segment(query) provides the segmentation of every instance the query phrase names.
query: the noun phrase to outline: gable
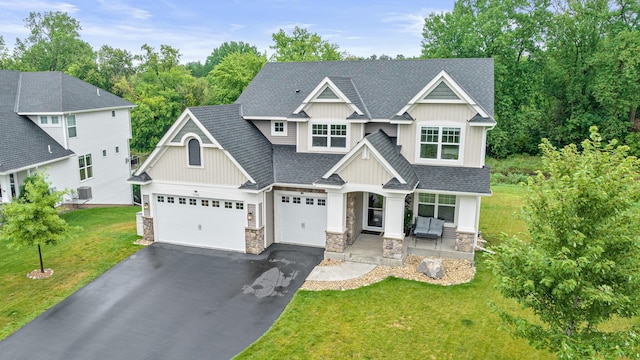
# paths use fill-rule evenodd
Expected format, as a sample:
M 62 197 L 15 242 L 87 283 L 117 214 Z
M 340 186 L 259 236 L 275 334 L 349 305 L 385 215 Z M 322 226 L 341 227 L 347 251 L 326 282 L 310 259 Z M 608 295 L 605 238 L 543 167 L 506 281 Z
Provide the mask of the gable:
M 213 144 L 208 135 L 199 127 L 196 124 L 192 119 L 189 119 L 177 132 L 171 141 L 171 143 L 181 143 L 184 136 L 188 134 L 196 134 L 201 140 L 203 144 Z
M 309 109 L 312 104 L 317 103 L 339 103 L 346 104 L 351 110 L 350 114 L 354 112 L 359 115 L 364 115 L 362 110 L 364 107 L 352 80 L 348 78 L 331 77 L 325 77 L 306 97 L 293 112 L 293 114 L 298 114 Z
M 326 87 L 316 98 L 316 99 L 325 100 L 339 100 L 339 97 L 328 87 Z
M 439 74 L 434 77 L 403 107 L 396 113 L 396 116 L 401 116 L 405 113 L 410 112 L 418 105 L 424 103 L 430 103 L 465 104 L 482 116 L 488 117 L 486 111 L 443 69 Z
M 238 187 L 245 183 L 248 179 L 233 161 L 227 156 L 223 150 L 214 148 L 202 148 L 202 168 L 194 168 L 186 166 L 188 159 L 186 146 L 167 146 L 155 163 L 153 167 L 147 170 L 148 175 L 156 181 L 163 181 L 185 183 L 202 183 L 234 186 Z
M 371 151 L 368 147 L 364 146 L 358 151 L 353 154 L 348 162 L 343 165 L 343 167 L 336 172 L 345 182 L 353 184 L 363 184 L 380 186 L 385 184 L 394 177 Z
M 445 82 L 440 82 L 435 88 L 424 97 L 424 100 L 460 100 L 460 98 L 447 86 Z

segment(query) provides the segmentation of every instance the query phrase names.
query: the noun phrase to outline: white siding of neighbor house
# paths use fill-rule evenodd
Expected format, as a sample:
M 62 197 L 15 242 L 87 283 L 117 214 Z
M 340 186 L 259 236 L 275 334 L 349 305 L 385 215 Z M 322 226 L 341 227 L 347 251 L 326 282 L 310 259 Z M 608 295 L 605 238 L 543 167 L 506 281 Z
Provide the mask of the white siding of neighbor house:
M 244 183 L 248 180 L 246 177 L 222 150 L 213 148 L 202 148 L 202 168 L 187 167 L 187 151 L 186 146 L 169 146 L 166 151 L 147 173 L 156 181 L 180 182 L 189 183 L 205 183 L 225 185 L 238 186 Z
M 393 176 L 384 168 L 370 151 L 369 152 L 368 159 L 362 159 L 363 148 L 358 151 L 353 155 L 352 159 L 338 174 L 343 180 L 350 184 L 360 184 L 375 185 L 379 186 L 388 182 Z
M 462 166 L 473 167 L 481 167 L 484 163 L 482 156 L 484 144 L 483 138 L 484 127 L 473 127 L 469 126 L 468 121 L 476 114 L 469 106 L 464 104 L 420 104 L 411 111 L 411 115 L 416 119 L 411 125 L 399 125 L 398 138 L 398 144 L 402 146 L 401 151 L 402 155 L 406 157 L 409 162 L 416 163 L 417 144 L 419 128 L 427 122 L 431 122 L 435 125 L 458 123 L 463 127 L 463 152 L 462 157 L 463 161 Z M 445 161 L 442 165 L 446 165 Z
M 275 136 L 271 135 L 271 130 L 272 122 L 269 120 L 254 120 L 253 123 L 272 144 L 277 145 L 296 145 L 296 132 L 297 127 L 295 122 L 287 122 L 287 136 Z
M 131 136 L 129 109 L 116 110 L 116 116 L 112 117 L 111 110 L 75 114 L 76 122 L 77 136 L 68 140 L 68 146 L 78 156 L 92 154 L 93 170 L 93 178 L 80 181 L 77 157 L 73 157 L 69 166 L 69 177 L 73 176 L 77 182 L 77 186 L 91 186 L 93 199 L 88 203 L 99 204 L 131 204 L 133 200 L 131 186 L 126 181 L 131 175 L 129 160 L 129 140 Z M 108 155 L 104 156 L 102 150 L 106 150 Z M 119 153 L 115 152 L 115 147 L 119 147 Z M 63 131 L 66 137 L 66 126 Z

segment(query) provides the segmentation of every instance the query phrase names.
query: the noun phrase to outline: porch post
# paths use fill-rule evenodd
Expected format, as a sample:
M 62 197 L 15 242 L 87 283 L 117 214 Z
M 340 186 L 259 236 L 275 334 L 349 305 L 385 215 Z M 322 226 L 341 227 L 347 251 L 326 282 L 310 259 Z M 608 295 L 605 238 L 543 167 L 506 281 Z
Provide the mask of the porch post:
M 327 191 L 327 218 L 326 241 L 325 250 L 326 252 L 343 253 L 346 247 L 346 242 L 347 238 L 346 231 L 346 218 L 345 214 L 346 210 L 346 194 L 333 191 Z
M 383 250 L 383 257 L 401 261 L 405 258 L 407 245 L 404 240 L 404 201 L 406 194 L 390 194 L 385 198 L 384 219 Z

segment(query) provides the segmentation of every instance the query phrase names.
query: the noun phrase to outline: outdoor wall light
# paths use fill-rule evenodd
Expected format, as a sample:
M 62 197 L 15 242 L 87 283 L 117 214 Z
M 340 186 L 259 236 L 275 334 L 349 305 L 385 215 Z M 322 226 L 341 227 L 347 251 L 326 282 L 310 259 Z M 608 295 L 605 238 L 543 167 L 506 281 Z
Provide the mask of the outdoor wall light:
M 149 209 L 149 204 L 150 203 L 146 202 L 144 204 L 144 209 L 147 210 Z
M 253 219 L 253 214 L 252 212 L 248 212 L 247 219 L 248 221 L 252 221 Z

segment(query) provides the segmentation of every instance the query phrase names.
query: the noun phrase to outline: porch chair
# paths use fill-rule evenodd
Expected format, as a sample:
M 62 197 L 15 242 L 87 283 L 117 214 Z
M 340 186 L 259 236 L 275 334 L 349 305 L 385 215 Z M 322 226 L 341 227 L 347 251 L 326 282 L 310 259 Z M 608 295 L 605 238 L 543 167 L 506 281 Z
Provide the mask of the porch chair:
M 437 247 L 438 238 L 442 238 L 443 231 L 444 221 L 436 218 L 428 217 L 417 216 L 413 229 L 413 234 L 414 238 L 422 238 L 435 239 L 436 241 L 435 243 Z

